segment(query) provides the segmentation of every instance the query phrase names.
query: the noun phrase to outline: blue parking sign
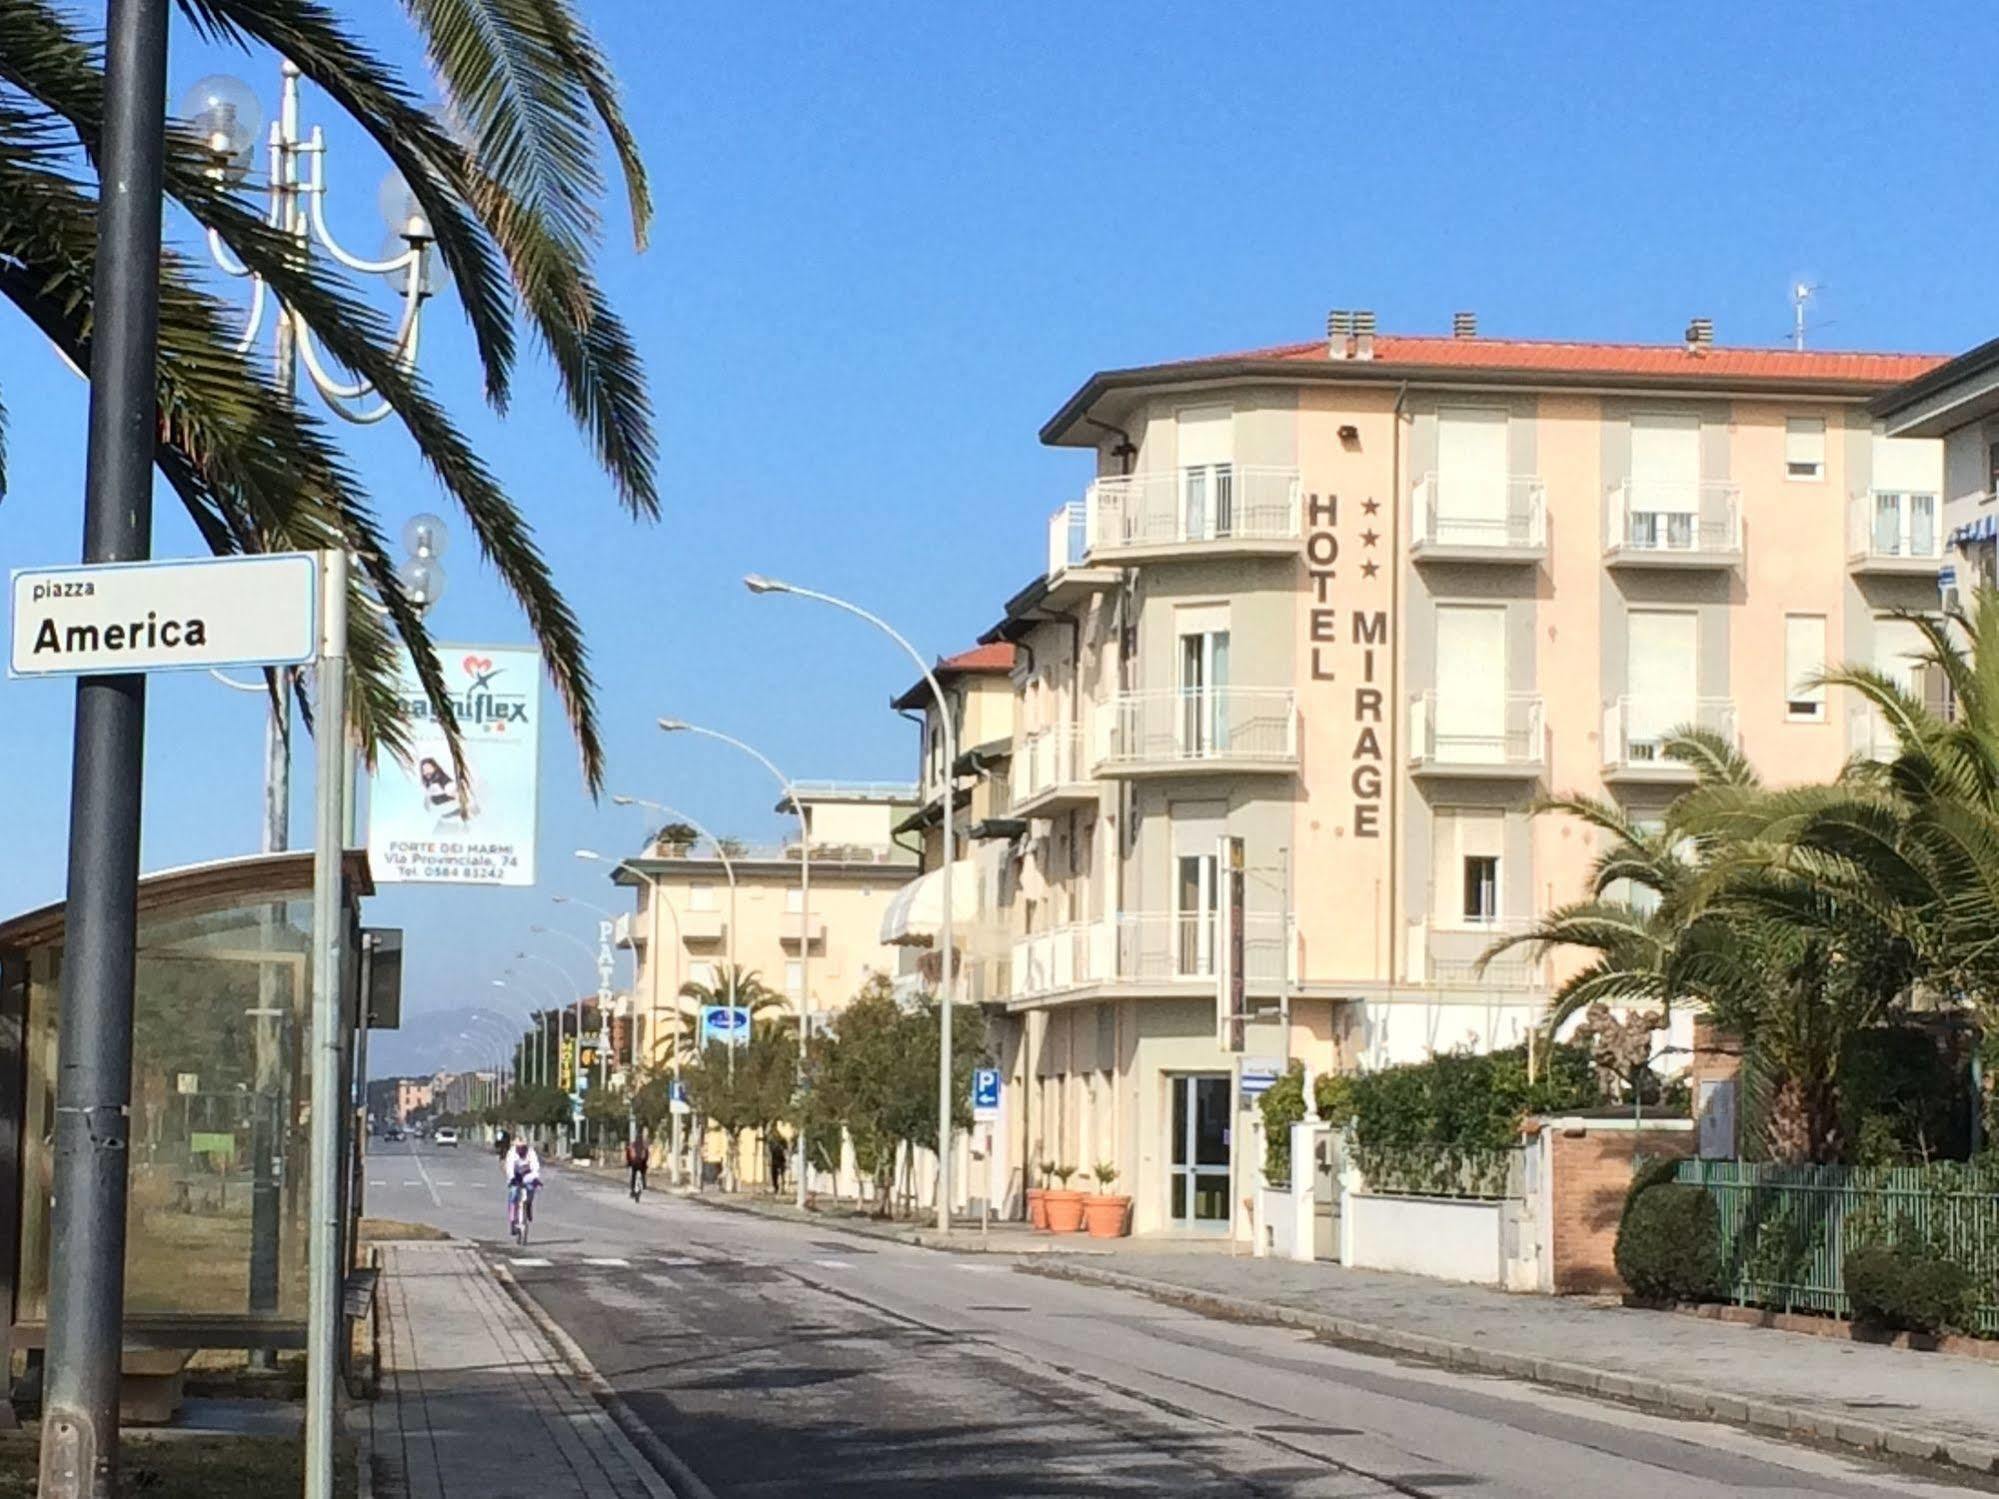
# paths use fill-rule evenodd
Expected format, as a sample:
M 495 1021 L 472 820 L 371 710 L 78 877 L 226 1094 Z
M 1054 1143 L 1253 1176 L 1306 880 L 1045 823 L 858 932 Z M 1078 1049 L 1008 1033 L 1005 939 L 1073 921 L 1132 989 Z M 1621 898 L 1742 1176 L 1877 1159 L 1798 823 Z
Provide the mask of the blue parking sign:
M 1001 1094 L 1001 1075 L 997 1068 L 979 1068 L 974 1070 L 972 1085 L 972 1106 L 974 1122 L 989 1122 L 999 1118 Z

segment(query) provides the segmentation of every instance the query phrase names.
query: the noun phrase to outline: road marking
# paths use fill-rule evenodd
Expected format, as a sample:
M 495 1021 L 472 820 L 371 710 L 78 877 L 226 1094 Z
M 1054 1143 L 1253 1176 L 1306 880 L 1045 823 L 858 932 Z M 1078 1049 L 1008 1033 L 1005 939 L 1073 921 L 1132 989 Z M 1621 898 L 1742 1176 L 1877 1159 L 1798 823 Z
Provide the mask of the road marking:
M 1002 1268 L 993 1264 L 981 1263 L 961 1263 L 956 1264 L 956 1268 L 969 1273 L 990 1273 Z
M 511 1264 L 517 1268 L 548 1268 L 552 1266 L 552 1261 L 542 1258 L 516 1257 L 511 1259 Z
M 835 1259 L 815 1259 L 812 1263 L 823 1268 L 839 1270 L 849 1270 L 855 1268 L 851 1262 Z
M 665 1257 L 655 1261 L 661 1268 L 695 1268 L 701 1265 L 702 1261 L 689 1257 Z
M 412 1153 L 412 1158 L 416 1165 L 423 1183 L 430 1196 L 435 1207 L 441 1207 L 441 1200 L 421 1155 Z
M 447 1188 L 456 1186 L 455 1181 L 439 1179 L 435 1184 L 441 1188 Z
M 627 1259 L 608 1257 L 585 1257 L 582 1262 L 587 1266 L 602 1268 L 630 1268 L 630 1263 Z
M 386 1187 L 386 1181 L 382 1179 L 370 1179 L 368 1185 L 373 1188 L 381 1188 Z
M 416 1187 L 422 1184 L 414 1179 L 406 1179 L 400 1184 L 404 1187 Z

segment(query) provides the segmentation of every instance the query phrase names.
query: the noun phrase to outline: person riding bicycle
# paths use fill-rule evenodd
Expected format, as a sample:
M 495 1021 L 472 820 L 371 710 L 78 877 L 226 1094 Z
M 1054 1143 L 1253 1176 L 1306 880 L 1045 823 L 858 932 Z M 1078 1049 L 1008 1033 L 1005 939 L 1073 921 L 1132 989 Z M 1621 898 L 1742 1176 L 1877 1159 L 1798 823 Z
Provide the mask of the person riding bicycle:
M 647 1184 L 650 1150 L 650 1143 L 643 1130 L 639 1130 L 625 1145 L 625 1163 L 628 1173 L 628 1191 L 633 1201 L 638 1201 Z
M 508 1184 L 507 1197 L 510 1226 L 518 1237 L 517 1206 L 540 1189 L 542 1182 L 539 1157 L 524 1134 L 517 1138 L 502 1162 Z

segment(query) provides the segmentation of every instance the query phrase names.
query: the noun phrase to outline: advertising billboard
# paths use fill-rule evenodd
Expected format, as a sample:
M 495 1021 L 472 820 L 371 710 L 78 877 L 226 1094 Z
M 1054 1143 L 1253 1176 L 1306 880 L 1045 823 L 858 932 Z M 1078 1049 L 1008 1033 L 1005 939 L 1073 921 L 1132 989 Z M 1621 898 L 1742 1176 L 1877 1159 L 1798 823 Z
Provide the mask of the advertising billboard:
M 370 784 L 368 848 L 376 882 L 524 886 L 535 883 L 541 661 L 537 649 L 439 645 L 437 651 L 462 733 L 466 774 L 462 783 L 454 774 L 450 752 L 407 655 L 401 659 L 399 689 L 409 717 L 410 756 L 407 763 L 384 756 Z

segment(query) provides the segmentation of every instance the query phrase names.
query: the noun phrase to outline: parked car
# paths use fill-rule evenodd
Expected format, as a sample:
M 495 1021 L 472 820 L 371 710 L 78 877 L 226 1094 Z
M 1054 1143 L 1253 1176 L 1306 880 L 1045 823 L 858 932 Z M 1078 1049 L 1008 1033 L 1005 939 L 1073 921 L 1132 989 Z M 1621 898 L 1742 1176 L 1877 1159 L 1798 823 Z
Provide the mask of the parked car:
M 395 1125 L 389 1125 L 386 1130 L 384 1136 L 385 1140 L 389 1142 L 400 1142 L 404 1140 L 405 1134 L 401 1126 Z
M 454 1128 L 444 1127 L 436 1130 L 434 1134 L 434 1143 L 439 1147 L 457 1147 L 459 1143 L 458 1131 Z

